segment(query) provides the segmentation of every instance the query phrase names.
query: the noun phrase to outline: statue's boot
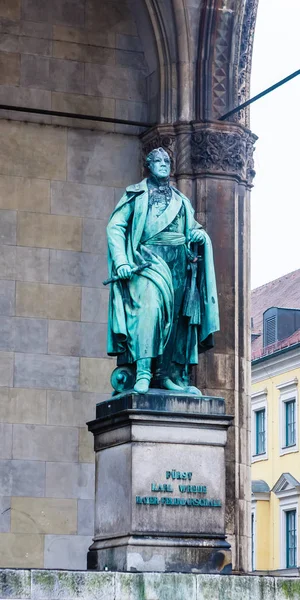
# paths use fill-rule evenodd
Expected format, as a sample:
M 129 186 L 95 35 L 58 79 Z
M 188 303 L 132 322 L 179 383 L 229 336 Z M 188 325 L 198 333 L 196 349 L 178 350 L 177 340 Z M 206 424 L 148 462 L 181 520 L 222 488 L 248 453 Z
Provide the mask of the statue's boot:
M 154 377 L 154 386 L 162 389 L 166 389 L 171 391 L 184 392 L 183 388 L 170 379 L 167 372 L 165 365 L 164 357 L 161 356 L 156 359 L 156 367 Z
M 144 394 L 148 392 L 151 378 L 152 377 L 151 370 L 151 358 L 147 358 L 143 359 L 138 359 L 136 362 L 136 380 L 133 390 L 141 394 Z

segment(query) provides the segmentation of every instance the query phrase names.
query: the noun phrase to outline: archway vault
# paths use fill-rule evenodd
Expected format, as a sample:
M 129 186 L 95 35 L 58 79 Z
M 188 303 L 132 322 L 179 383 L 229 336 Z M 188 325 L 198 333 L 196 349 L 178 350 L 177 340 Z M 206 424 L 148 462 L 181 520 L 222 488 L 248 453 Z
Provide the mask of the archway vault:
M 159 77 L 160 89 L 158 113 L 158 123 L 164 123 L 214 120 L 249 97 L 252 49 L 258 0 L 163 0 L 144 0 L 151 22 L 155 39 L 159 64 Z M 249 126 L 249 111 L 243 111 L 234 118 L 235 122 Z M 138 20 L 139 5 L 135 5 L 135 15 Z

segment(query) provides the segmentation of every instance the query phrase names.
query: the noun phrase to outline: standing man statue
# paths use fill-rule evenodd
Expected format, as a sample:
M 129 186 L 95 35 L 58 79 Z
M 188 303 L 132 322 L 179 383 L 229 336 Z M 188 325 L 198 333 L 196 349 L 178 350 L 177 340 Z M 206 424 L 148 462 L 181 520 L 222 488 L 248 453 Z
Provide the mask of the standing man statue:
M 118 365 L 127 365 L 134 375 L 134 390 L 139 393 L 147 393 L 150 385 L 172 391 L 202 394 L 197 388 L 188 386 L 189 366 L 198 363 L 198 354 L 213 346 L 213 333 L 219 330 L 218 306 L 212 248 L 210 238 L 194 218 L 194 212 L 190 202 L 184 195 L 170 184 L 170 157 L 162 147 L 150 152 L 146 159 L 149 176 L 138 184 L 129 186 L 110 217 L 107 229 L 109 270 L 112 278 L 109 308 L 108 333 L 108 355 L 117 356 Z

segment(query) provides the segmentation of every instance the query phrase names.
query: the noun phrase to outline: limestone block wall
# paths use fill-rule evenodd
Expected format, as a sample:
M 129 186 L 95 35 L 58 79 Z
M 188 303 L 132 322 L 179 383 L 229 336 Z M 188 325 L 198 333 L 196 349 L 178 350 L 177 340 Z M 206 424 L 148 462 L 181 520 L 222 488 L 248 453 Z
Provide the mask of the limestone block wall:
M 172 573 L 166 574 L 153 573 L 145 574 L 107 573 L 52 571 L 33 570 L 29 571 L 0 570 L 0 595 L 2 599 L 33 600 L 73 600 L 77 599 L 86 600 L 149 600 L 224 600 L 290 600 L 295 600 L 299 599 L 300 589 L 299 578 L 279 578 L 269 577 L 202 575 Z
M 0 0 L 0 103 L 84 114 L 99 115 L 124 119 L 142 120 L 147 118 L 146 96 L 153 95 L 155 75 L 147 65 L 135 22 L 126 1 L 108 0 L 31 0 Z M 41 121 L 42 117 L 10 112 L 1 115 L 11 118 Z M 43 121 L 49 123 L 70 124 L 70 120 L 64 121 L 44 116 Z M 72 126 L 86 127 L 86 121 L 73 121 Z M 106 124 L 106 129 L 115 131 L 114 125 Z M 94 123 L 92 127 L 104 129 L 102 125 Z M 124 130 L 117 126 L 116 131 Z
M 86 554 L 93 535 L 94 451 L 85 423 L 95 417 L 95 403 L 109 396 L 112 361 L 106 357 L 106 332 L 108 289 L 101 284 L 107 276 L 106 223 L 125 186 L 140 179 L 140 147 L 137 128 L 7 111 L 0 112 L 0 567 L 86 568 Z M 135 21 L 126 0 L 0 0 L 0 103 L 20 106 L 136 120 L 147 120 L 147 97 L 153 98 L 153 68 L 146 61 Z
M 109 378 L 114 362 L 106 357 L 106 331 L 108 291 L 101 283 L 107 276 L 105 227 L 109 216 L 126 185 L 139 179 L 139 142 L 136 137 L 29 123 L 2 121 L 0 126 L 0 425 L 0 565 L 7 567 L 85 568 L 87 551 L 93 532 L 94 460 L 92 438 L 84 424 L 95 416 L 95 403 L 107 397 L 110 391 Z

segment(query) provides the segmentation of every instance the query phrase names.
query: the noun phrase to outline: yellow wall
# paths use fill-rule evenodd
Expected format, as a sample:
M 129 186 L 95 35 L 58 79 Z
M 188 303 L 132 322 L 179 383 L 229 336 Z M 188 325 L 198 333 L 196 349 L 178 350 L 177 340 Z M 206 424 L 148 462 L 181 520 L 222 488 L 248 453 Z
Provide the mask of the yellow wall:
M 259 501 L 256 505 L 256 566 L 255 564 L 256 570 L 268 570 L 270 563 L 270 544 L 269 540 L 270 536 L 270 509 L 269 502 L 265 501 Z
M 266 362 L 266 379 L 252 385 L 252 394 L 262 391 L 267 389 L 267 458 L 252 463 L 252 480 L 265 480 L 271 490 L 283 473 L 289 473 L 300 482 L 300 469 L 299 450 L 280 456 L 281 441 L 280 436 L 280 395 L 282 390 L 277 389 L 278 385 L 283 384 L 296 378 L 300 379 L 300 368 L 294 369 L 273 377 L 268 377 L 268 367 Z M 256 501 L 256 570 L 281 569 L 280 558 L 280 507 L 279 498 L 271 491 L 269 501 Z M 299 410 L 298 407 L 297 422 L 297 432 L 299 444 L 300 421 Z M 298 546 L 300 541 L 300 530 L 298 525 Z

